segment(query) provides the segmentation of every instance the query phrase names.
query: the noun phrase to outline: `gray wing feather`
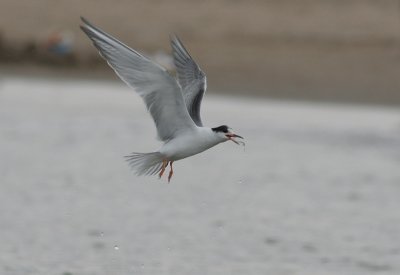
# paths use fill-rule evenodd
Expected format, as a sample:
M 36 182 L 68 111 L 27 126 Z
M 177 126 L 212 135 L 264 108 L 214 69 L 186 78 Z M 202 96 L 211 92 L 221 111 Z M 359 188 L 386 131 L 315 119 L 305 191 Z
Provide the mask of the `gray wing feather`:
M 171 38 L 171 45 L 173 50 L 173 54 L 174 64 L 176 68 L 178 80 L 182 88 L 182 92 L 184 97 L 186 106 L 191 117 L 197 126 L 203 126 L 200 115 L 200 109 L 203 96 L 206 90 L 206 77 L 204 73 L 190 55 L 179 38 L 174 34 Z
M 81 28 L 91 40 L 102 56 L 114 70 L 119 77 L 129 86 L 133 88 L 143 99 L 156 125 L 159 138 L 164 141 L 174 138 L 180 131 L 184 131 L 196 127 L 185 106 L 185 102 L 182 94 L 181 89 L 175 79 L 162 67 L 141 54 L 125 45 L 113 37 L 89 23 L 86 19 L 81 18 L 84 23 Z

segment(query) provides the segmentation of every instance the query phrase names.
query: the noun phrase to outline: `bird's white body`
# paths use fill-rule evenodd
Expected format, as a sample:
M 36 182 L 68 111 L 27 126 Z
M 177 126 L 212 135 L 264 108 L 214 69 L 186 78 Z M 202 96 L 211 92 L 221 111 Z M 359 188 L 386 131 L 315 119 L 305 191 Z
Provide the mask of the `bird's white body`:
M 137 92 L 142 98 L 156 125 L 159 139 L 164 142 L 159 151 L 147 153 L 133 153 L 127 156 L 127 160 L 138 175 L 152 175 L 157 173 L 161 176 L 169 162 L 171 169 L 168 177 L 170 181 L 173 173 L 172 166 L 173 162 L 202 152 L 224 141 L 231 140 L 238 144 L 234 139 L 236 137 L 243 138 L 230 131 L 230 128 L 225 125 L 214 128 L 203 127 L 200 115 L 200 106 L 207 87 L 205 75 L 187 51 L 180 40 L 175 36 L 170 38 L 173 51 L 174 62 L 177 72 L 176 79 L 164 68 L 119 41 L 105 32 L 89 23 L 86 19 L 82 18 L 84 24 L 80 27 L 88 36 L 100 53 L 123 81 Z
M 181 134 L 175 138 L 167 142 L 160 148 L 159 152 L 167 159 L 171 161 L 179 160 L 202 152 L 226 140 L 214 134 L 211 128 L 205 127 L 197 127 L 192 130 L 187 131 Z

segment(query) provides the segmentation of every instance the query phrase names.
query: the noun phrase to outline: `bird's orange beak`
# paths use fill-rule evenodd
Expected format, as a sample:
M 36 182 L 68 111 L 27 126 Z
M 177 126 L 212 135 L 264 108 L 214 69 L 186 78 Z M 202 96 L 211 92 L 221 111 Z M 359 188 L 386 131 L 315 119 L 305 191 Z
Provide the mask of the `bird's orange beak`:
M 243 139 L 243 137 L 239 135 L 237 135 L 233 133 L 229 133 L 225 135 L 227 136 L 226 137 L 230 140 L 239 145 L 241 144 L 233 138 L 239 138 Z

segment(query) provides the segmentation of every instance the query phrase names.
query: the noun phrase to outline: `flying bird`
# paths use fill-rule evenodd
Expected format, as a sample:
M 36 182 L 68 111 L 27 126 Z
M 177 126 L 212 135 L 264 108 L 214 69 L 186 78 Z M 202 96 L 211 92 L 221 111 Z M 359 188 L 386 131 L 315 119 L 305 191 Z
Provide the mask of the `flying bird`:
M 202 152 L 220 143 L 230 140 L 238 144 L 245 144 L 241 141 L 237 141 L 236 138 L 243 138 L 233 132 L 231 128 L 225 125 L 213 128 L 203 126 L 200 114 L 201 103 L 207 87 L 206 76 L 188 52 L 177 35 L 171 35 L 171 42 L 174 64 L 176 68 L 177 79 L 173 77 L 166 69 L 93 25 L 86 18 L 81 17 L 82 22 L 81 29 L 91 40 L 101 55 L 120 78 L 141 96 L 157 127 L 158 138 L 164 143 L 158 151 L 147 153 L 133 153 L 125 158 L 137 175 L 153 175 L 158 174 L 161 179 L 169 163 L 170 169 L 168 177 L 169 183 L 173 175 L 173 162 Z

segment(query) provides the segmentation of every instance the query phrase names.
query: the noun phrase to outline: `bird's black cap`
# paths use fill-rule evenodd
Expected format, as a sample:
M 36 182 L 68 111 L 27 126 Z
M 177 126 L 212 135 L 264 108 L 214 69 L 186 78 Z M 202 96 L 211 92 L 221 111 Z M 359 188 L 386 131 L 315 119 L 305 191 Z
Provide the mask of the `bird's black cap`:
M 229 127 L 226 125 L 221 125 L 223 126 L 216 127 L 211 129 L 215 132 L 219 132 L 228 133 L 229 131 L 228 132 Z

